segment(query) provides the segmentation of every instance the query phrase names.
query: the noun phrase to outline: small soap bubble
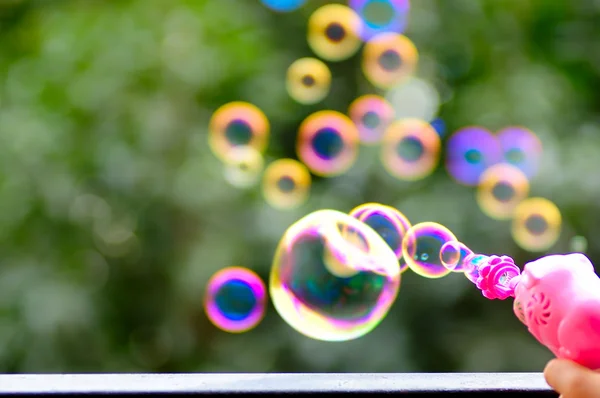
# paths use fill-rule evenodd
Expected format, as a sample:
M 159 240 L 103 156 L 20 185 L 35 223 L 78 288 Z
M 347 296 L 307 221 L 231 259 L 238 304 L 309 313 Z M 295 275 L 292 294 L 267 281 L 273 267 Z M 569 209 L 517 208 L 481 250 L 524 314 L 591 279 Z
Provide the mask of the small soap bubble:
M 379 88 L 384 89 L 388 89 L 398 84 L 414 73 L 418 62 L 418 51 L 412 41 L 403 35 L 392 33 L 382 33 L 375 36 L 366 43 L 363 50 L 362 68 L 365 76 L 370 83 Z
M 325 110 L 314 113 L 306 118 L 299 128 L 297 140 L 297 153 L 300 160 L 315 174 L 323 177 L 340 175 L 347 171 L 353 164 L 357 157 L 359 144 L 359 133 L 353 122 L 346 116 L 336 111 Z
M 482 175 L 476 194 L 476 199 L 479 206 L 482 211 L 491 218 L 498 220 L 506 220 L 512 218 L 517 205 L 527 198 L 530 186 L 527 176 L 518 168 L 506 163 L 499 163 L 488 168 Z
M 441 248 L 445 243 L 450 242 L 457 241 L 456 236 L 448 229 L 440 224 L 432 222 L 423 222 L 415 225 L 409 229 L 403 240 L 403 257 L 410 269 L 417 274 L 427 278 L 441 278 L 452 272 L 443 265 L 440 258 Z
M 349 215 L 366 224 L 379 234 L 394 252 L 399 261 L 402 257 L 402 241 L 407 232 L 411 227 L 410 223 L 403 213 L 392 207 L 377 203 L 366 203 L 355 208 L 349 212 Z M 402 261 L 400 271 L 404 271 L 409 267 Z
M 252 147 L 236 147 L 231 150 L 228 158 L 224 164 L 224 177 L 231 185 L 240 188 L 247 188 L 255 185 L 259 180 L 264 168 L 264 160 L 262 154 Z
M 329 94 L 332 76 L 330 70 L 326 64 L 315 58 L 307 58 L 299 59 L 292 63 L 288 69 L 286 79 L 286 89 L 291 98 L 301 104 L 308 105 L 315 104 L 323 100 Z
M 515 242 L 523 249 L 533 252 L 541 252 L 547 250 L 555 244 L 560 236 L 562 220 L 560 211 L 556 205 L 548 199 L 537 197 L 535 198 L 529 198 L 521 202 L 515 210 L 512 226 L 512 235 Z
M 258 325 L 265 315 L 267 298 L 265 285 L 259 276 L 252 271 L 242 267 L 229 267 L 219 271 L 210 278 L 206 291 L 204 306 L 208 318 L 214 325 L 222 330 L 233 333 L 241 333 L 252 329 Z
M 380 33 L 388 32 L 403 33 L 406 27 L 410 6 L 409 0 L 349 0 L 349 6 L 358 13 L 364 22 L 363 38 L 367 40 Z
M 307 168 L 301 163 L 293 159 L 280 159 L 269 164 L 264 173 L 262 190 L 265 200 L 273 207 L 279 209 L 290 209 L 295 208 L 303 204 L 307 199 L 309 195 L 311 183 L 311 177 Z
M 504 157 L 504 161 L 518 168 L 530 179 L 537 174 L 542 154 L 542 144 L 540 139 L 531 131 L 523 127 L 507 127 L 496 134 L 503 152 Z
M 273 10 L 277 12 L 291 12 L 296 10 L 303 6 L 306 2 L 306 0 L 260 0 L 264 6 Z
M 391 124 L 385 131 L 381 147 L 381 158 L 384 168 L 393 176 L 401 180 L 412 181 L 423 179 L 431 174 L 438 164 L 441 150 L 441 142 L 438 134 L 429 123 L 418 119 L 402 119 Z
M 398 294 L 400 283 L 400 273 L 396 256 L 383 239 L 370 227 L 347 214 L 332 210 L 320 210 L 306 216 L 295 223 L 285 232 L 276 250 L 270 277 L 270 292 L 275 308 L 286 323 L 302 334 L 314 339 L 326 341 L 344 341 L 361 337 L 375 328 L 385 317 Z
M 463 243 L 456 241 L 450 241 L 441 246 L 440 253 L 440 260 L 443 266 L 449 270 L 455 272 L 464 272 L 468 269 L 468 265 L 465 261 L 466 257 L 474 253 Z
M 499 141 L 494 135 L 483 127 L 474 126 L 463 128 L 454 133 L 448 140 L 446 150 L 446 168 L 450 176 L 458 183 L 468 186 L 475 186 L 479 183 L 481 176 L 489 167 L 502 161 L 502 153 Z
M 223 161 L 227 161 L 231 156 L 232 149 L 239 147 L 249 147 L 253 148 L 260 153 L 263 153 L 268 144 L 270 130 L 270 126 L 266 116 L 260 109 L 250 103 L 237 101 L 223 105 L 214 112 L 209 123 L 209 144 L 212 151 L 217 157 Z
M 572 252 L 584 253 L 586 252 L 588 247 L 588 243 L 587 239 L 583 236 L 575 236 L 571 239 L 569 247 Z
M 350 117 L 357 127 L 359 132 L 361 142 L 364 144 L 375 144 L 380 142 L 387 127 L 391 124 L 395 117 L 395 113 L 393 108 L 389 102 L 382 97 L 377 95 L 365 95 L 358 98 L 351 103 L 348 113 Z
M 361 35 L 363 27 L 363 23 L 360 17 L 349 7 L 339 4 L 327 4 L 317 9 L 310 17 L 308 23 L 308 43 L 313 52 L 322 59 L 329 61 L 341 61 L 349 58 L 357 53 L 362 43 Z

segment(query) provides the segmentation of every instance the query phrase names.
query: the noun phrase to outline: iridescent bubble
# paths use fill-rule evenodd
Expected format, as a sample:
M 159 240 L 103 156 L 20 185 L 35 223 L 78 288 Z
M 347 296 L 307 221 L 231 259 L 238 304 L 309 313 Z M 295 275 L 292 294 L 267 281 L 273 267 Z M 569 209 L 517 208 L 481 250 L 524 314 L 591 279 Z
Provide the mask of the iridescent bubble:
M 291 98 L 301 104 L 308 105 L 315 104 L 323 100 L 328 94 L 330 90 L 331 80 L 331 72 L 325 63 L 315 58 L 301 58 L 292 63 L 288 69 L 286 80 L 286 88 Z
M 442 245 L 440 252 L 440 260 L 443 266 L 447 269 L 454 272 L 464 272 L 468 269 L 468 265 L 465 261 L 466 257 L 474 253 L 463 243 L 456 241 L 449 241 Z
M 499 142 L 495 136 L 483 127 L 474 126 L 472 127 L 466 127 L 454 133 L 448 140 L 446 150 L 446 168 L 450 176 L 458 183 L 468 186 L 475 186 L 479 183 L 481 176 L 489 167 L 502 161 L 502 151 Z
M 263 179 L 263 184 L 262 188 L 265 199 L 272 207 L 280 209 L 290 209 L 295 208 L 303 204 L 307 199 L 309 195 L 311 183 L 311 177 L 307 168 L 301 163 L 293 159 L 280 159 L 271 163 L 265 171 Z
M 497 136 L 504 155 L 504 161 L 518 168 L 530 179 L 536 175 L 540 164 L 542 153 L 542 144 L 539 138 L 531 131 L 523 127 L 508 127 L 498 132 Z
M 415 225 L 409 229 L 403 240 L 403 257 L 410 269 L 417 274 L 427 278 L 440 278 L 448 275 L 451 271 L 444 266 L 441 261 L 440 256 L 442 246 L 448 242 L 457 241 L 457 239 L 451 231 L 442 225 L 434 222 L 424 222 Z
M 294 224 L 286 231 L 277 248 L 270 276 L 270 292 L 275 307 L 283 319 L 297 331 L 313 339 L 328 341 L 344 341 L 361 337 L 376 327 L 387 314 L 398 293 L 400 282 L 400 273 L 396 256 L 383 239 L 369 226 L 346 214 L 332 210 L 320 210 L 306 216 Z
M 322 176 L 333 176 L 342 174 L 350 168 L 357 157 L 359 145 L 359 133 L 353 122 L 346 116 L 339 112 L 326 110 L 314 113 L 306 118 L 299 128 L 297 140 L 297 153 L 300 160 L 315 174 Z
M 229 267 L 219 271 L 210 278 L 205 295 L 205 311 L 210 321 L 217 327 L 225 331 L 233 333 L 239 333 L 247 331 L 257 326 L 263 318 L 266 310 L 266 288 L 260 277 L 251 270 L 241 267 Z
M 408 0 L 349 0 L 350 7 L 356 11 L 361 17 L 365 25 L 363 37 L 366 40 L 380 33 L 389 32 L 402 33 L 406 27 L 409 12 L 410 4 Z
M 434 171 L 439 162 L 441 147 L 441 142 L 438 134 L 429 123 L 416 119 L 404 119 L 392 123 L 385 132 L 381 147 L 381 158 L 383 166 L 393 176 L 402 180 L 413 181 L 425 178 Z
M 289 12 L 297 10 L 305 4 L 307 0 L 260 0 L 265 6 L 277 12 Z
M 480 208 L 485 214 L 494 219 L 501 220 L 511 219 L 517 206 L 517 205 L 527 198 L 530 186 L 526 175 L 519 169 L 509 164 L 503 163 L 499 163 L 488 168 L 482 175 L 476 194 L 476 199 Z
M 395 117 L 395 113 L 393 108 L 389 102 L 382 97 L 377 95 L 365 95 L 358 98 L 351 103 L 348 113 L 350 117 L 357 127 L 359 132 L 361 142 L 364 144 L 375 144 L 380 142 L 385 131 Z
M 209 123 L 209 144 L 212 151 L 217 157 L 223 161 L 227 161 L 231 156 L 232 149 L 239 147 L 249 147 L 253 148 L 260 153 L 263 153 L 268 144 L 270 129 L 269 123 L 264 113 L 258 108 L 250 103 L 237 101 L 223 105 L 214 112 Z
M 224 164 L 224 176 L 227 182 L 233 186 L 240 188 L 247 188 L 255 185 L 259 180 L 264 167 L 264 160 L 262 155 L 254 148 L 248 146 L 246 147 L 236 147 L 231 150 L 228 158 Z
M 341 61 L 349 58 L 353 55 L 357 53 L 362 43 L 361 36 L 363 25 L 361 18 L 349 7 L 339 4 L 327 4 L 317 9 L 310 17 L 308 23 L 308 43 L 313 52 L 322 59 L 330 61 Z
M 515 210 L 512 225 L 512 235 L 515 242 L 523 249 L 533 252 L 541 252 L 547 250 L 555 244 L 560 236 L 562 220 L 560 211 L 554 203 L 547 199 L 538 197 L 524 200 L 519 204 Z
M 365 77 L 375 86 L 382 89 L 388 89 L 398 84 L 414 73 L 418 62 L 418 51 L 412 41 L 403 35 L 392 33 L 383 33 L 375 36 L 366 43 L 363 50 L 362 67 Z

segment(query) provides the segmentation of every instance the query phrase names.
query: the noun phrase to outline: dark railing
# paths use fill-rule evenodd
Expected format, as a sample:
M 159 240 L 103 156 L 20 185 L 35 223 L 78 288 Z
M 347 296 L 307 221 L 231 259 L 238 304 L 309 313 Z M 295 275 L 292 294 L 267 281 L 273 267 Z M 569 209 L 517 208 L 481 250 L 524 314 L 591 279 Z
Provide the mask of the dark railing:
M 197 395 L 208 396 L 241 395 L 252 396 L 327 395 L 334 394 L 372 396 L 392 395 L 441 397 L 451 395 L 455 397 L 493 396 L 530 397 L 556 397 L 539 373 L 466 373 L 444 374 L 410 373 L 378 374 L 75 374 L 53 375 L 0 375 L 0 396 L 48 396 L 53 395 L 94 397 L 105 396 L 182 396 Z

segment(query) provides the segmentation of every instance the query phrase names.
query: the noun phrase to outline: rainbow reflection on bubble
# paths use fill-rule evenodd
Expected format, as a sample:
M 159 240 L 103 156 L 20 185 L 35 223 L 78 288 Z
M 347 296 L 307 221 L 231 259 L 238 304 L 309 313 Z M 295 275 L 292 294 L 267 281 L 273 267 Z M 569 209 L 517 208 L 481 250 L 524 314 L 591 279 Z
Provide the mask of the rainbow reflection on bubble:
M 441 147 L 441 142 L 439 136 L 433 127 L 427 122 L 417 119 L 404 119 L 391 123 L 383 137 L 381 148 L 381 159 L 383 165 L 390 175 L 402 180 L 413 181 L 422 179 L 430 175 L 435 169 L 439 162 Z
M 446 148 L 446 168 L 450 176 L 458 183 L 468 186 L 475 186 L 479 183 L 481 176 L 489 167 L 502 161 L 502 151 L 498 140 L 492 133 L 482 127 L 476 126 L 462 128 L 455 132 L 448 140 Z
M 363 39 L 367 40 L 380 33 L 389 32 L 402 33 L 406 28 L 410 5 L 409 0 L 349 0 L 349 6 L 358 13 L 364 22 Z
M 271 163 L 264 172 L 262 191 L 265 199 L 272 207 L 279 209 L 290 209 L 298 207 L 306 201 L 309 195 L 311 183 L 311 177 L 307 168 L 301 163 L 293 159 L 280 159 Z
M 453 272 L 465 272 L 468 268 L 468 264 L 464 261 L 469 255 L 474 253 L 462 242 L 454 241 L 449 241 L 442 245 L 440 252 L 440 261 L 445 268 Z
M 233 333 L 241 333 L 256 327 L 264 317 L 266 308 L 266 288 L 260 277 L 251 270 L 241 267 L 229 267 L 219 271 L 211 277 L 208 283 L 205 295 L 205 310 L 209 320 L 217 327 L 225 331 Z
M 402 246 L 403 252 L 403 257 L 410 269 L 417 274 L 427 278 L 441 278 L 452 272 L 443 265 L 440 258 L 441 248 L 445 243 L 458 240 L 454 234 L 447 228 L 440 224 L 432 222 L 424 222 L 415 225 L 409 229 L 404 238 Z
M 364 144 L 375 144 L 380 142 L 387 127 L 391 124 L 395 117 L 395 111 L 391 104 L 383 97 L 376 95 L 363 95 L 352 102 L 349 107 L 348 114 L 357 127 L 359 132 L 361 142 Z
M 315 58 L 305 57 L 295 61 L 288 67 L 286 78 L 286 89 L 291 98 L 301 104 L 308 105 L 315 104 L 323 100 L 329 94 L 332 75 L 326 64 Z
M 332 210 L 320 210 L 307 215 L 289 227 L 279 243 L 274 258 L 270 277 L 269 288 L 274 306 L 286 323 L 299 332 L 311 338 L 326 341 L 345 341 L 360 337 L 371 331 L 383 320 L 397 296 L 400 285 L 400 273 L 396 256 L 383 239 L 369 226 L 346 214 Z
M 560 236 L 562 223 L 562 219 L 560 211 L 554 203 L 547 199 L 539 197 L 525 199 L 519 204 L 515 210 L 511 230 L 514 241 L 523 249 L 533 252 L 541 252 L 547 250 L 555 244 Z
M 365 76 L 370 83 L 376 87 L 382 89 L 389 89 L 395 86 L 414 74 L 418 63 L 418 53 L 417 49 L 411 40 L 403 35 L 392 33 L 382 33 L 375 36 L 368 41 L 363 48 L 362 63 L 362 69 Z
M 260 0 L 262 4 L 276 12 L 289 12 L 297 10 L 305 4 L 307 0 Z
M 499 163 L 490 167 L 482 174 L 481 179 L 476 192 L 476 199 L 479 206 L 482 211 L 491 218 L 499 220 L 506 220 L 512 218 L 515 210 L 519 203 L 526 199 L 529 194 L 529 181 L 523 172 L 514 166 L 504 163 Z
M 541 160 L 542 152 L 542 144 L 540 139 L 531 131 L 523 127 L 515 126 L 505 128 L 496 134 L 503 152 L 504 157 L 504 161 L 518 168 L 530 179 L 537 174 Z
M 307 40 L 310 47 L 314 53 L 322 59 L 329 61 L 341 61 L 347 59 L 357 53 L 362 43 L 361 36 L 363 28 L 363 23 L 360 17 L 349 7 L 339 4 L 326 4 L 313 12 L 308 21 L 308 31 Z
M 339 112 L 326 110 L 314 113 L 306 118 L 300 126 L 297 138 L 297 150 L 298 158 L 315 174 L 321 176 L 336 176 L 344 173 L 352 166 L 358 154 L 359 142 L 359 135 L 358 130 L 352 121 L 346 116 Z

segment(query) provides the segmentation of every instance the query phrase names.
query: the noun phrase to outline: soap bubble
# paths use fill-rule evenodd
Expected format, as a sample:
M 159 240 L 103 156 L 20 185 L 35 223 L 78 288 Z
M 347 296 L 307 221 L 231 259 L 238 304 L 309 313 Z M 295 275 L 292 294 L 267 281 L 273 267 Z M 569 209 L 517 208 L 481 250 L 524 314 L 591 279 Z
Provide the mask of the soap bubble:
M 349 108 L 348 113 L 350 117 L 357 127 L 359 132 L 361 142 L 364 144 L 375 144 L 380 142 L 386 129 L 395 118 L 395 113 L 393 108 L 389 102 L 382 97 L 377 95 L 365 95 L 358 98 L 352 102 Z
M 376 327 L 387 314 L 398 293 L 400 284 L 400 273 L 396 256 L 383 239 L 369 226 L 346 214 L 332 210 L 320 210 L 306 216 L 295 223 L 284 234 L 276 250 L 270 277 L 270 292 L 275 308 L 284 320 L 297 331 L 311 338 L 326 341 L 344 341 L 361 337 Z
M 365 44 L 363 51 L 362 67 L 365 77 L 375 86 L 382 89 L 388 89 L 398 84 L 415 72 L 418 61 L 418 51 L 412 41 L 403 35 L 392 33 L 383 33 L 374 37 Z
M 410 5 L 409 0 L 349 0 L 349 6 L 358 13 L 364 22 L 365 26 L 364 30 L 363 37 L 366 40 L 380 33 L 389 32 L 402 33 L 406 28 Z
M 499 220 L 504 220 L 512 218 L 517 205 L 529 196 L 529 182 L 526 175 L 519 169 L 509 164 L 504 163 L 500 163 L 490 167 L 483 173 L 477 190 L 476 197 L 477 202 L 482 211 L 491 218 Z
M 241 267 L 229 267 L 219 271 L 210 278 L 205 295 L 205 311 L 210 321 L 217 327 L 225 331 L 233 333 L 239 333 L 247 331 L 257 326 L 264 317 L 266 308 L 266 288 L 260 277 L 251 270 Z
M 309 195 L 311 181 L 311 177 L 307 168 L 301 163 L 293 159 L 280 159 L 271 163 L 265 171 L 263 179 L 263 194 L 266 200 L 272 207 L 280 209 L 290 209 L 298 207 L 306 201 Z
M 519 204 L 515 210 L 512 226 L 512 235 L 515 242 L 523 249 L 533 252 L 542 252 L 554 245 L 560 236 L 562 220 L 560 211 L 554 203 L 547 199 L 538 197 L 526 199 Z
M 465 272 L 468 268 L 465 259 L 473 253 L 464 243 L 456 241 L 449 241 L 442 245 L 440 252 L 440 260 L 443 266 L 449 270 L 455 272 Z
M 286 80 L 286 88 L 291 98 L 301 104 L 308 105 L 315 104 L 323 100 L 328 94 L 330 90 L 331 78 L 331 73 L 328 67 L 321 61 L 315 58 L 301 58 L 292 63 L 288 69 Z
M 332 61 L 341 61 L 347 59 L 357 53 L 362 43 L 361 36 L 363 25 L 361 18 L 349 7 L 339 4 L 327 4 L 317 9 L 310 17 L 308 23 L 308 43 L 310 47 L 316 55 L 325 60 Z
M 253 148 L 260 153 L 263 153 L 268 144 L 270 129 L 269 123 L 264 113 L 257 107 L 249 103 L 237 101 L 223 105 L 214 112 L 209 123 L 209 144 L 212 151 L 217 157 L 223 161 L 228 160 L 231 156 L 232 149 L 239 147 L 249 147 Z
M 224 164 L 224 177 L 231 185 L 240 188 L 247 188 L 255 185 L 259 180 L 264 167 L 264 160 L 262 154 L 252 147 L 247 146 L 245 147 L 236 147 L 231 149 L 229 155 Z
M 530 179 L 536 175 L 541 161 L 542 151 L 542 144 L 539 138 L 531 131 L 523 127 L 514 126 L 505 128 L 496 134 L 503 152 L 505 162 L 509 163 L 518 168 Z
M 448 242 L 457 241 L 457 239 L 451 231 L 442 225 L 434 222 L 424 222 L 415 225 L 409 229 L 403 241 L 403 257 L 410 269 L 417 274 L 427 278 L 440 278 L 448 275 L 451 271 L 444 266 L 441 261 L 440 256 L 442 246 Z
M 294 11 L 298 9 L 303 6 L 306 2 L 306 0 L 261 0 L 262 4 L 276 12 L 289 12 Z
M 300 126 L 297 141 L 297 151 L 299 159 L 315 174 L 322 176 L 333 176 L 342 174 L 350 168 L 357 157 L 359 144 L 359 133 L 353 122 L 346 116 L 338 112 L 325 110 L 314 113 L 306 118 Z
M 401 180 L 412 181 L 422 179 L 430 175 L 438 164 L 441 150 L 441 142 L 439 136 L 433 127 L 427 122 L 416 119 L 404 119 L 392 123 L 385 132 L 381 147 L 381 159 L 384 167 L 391 175 Z

